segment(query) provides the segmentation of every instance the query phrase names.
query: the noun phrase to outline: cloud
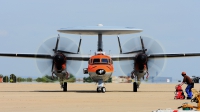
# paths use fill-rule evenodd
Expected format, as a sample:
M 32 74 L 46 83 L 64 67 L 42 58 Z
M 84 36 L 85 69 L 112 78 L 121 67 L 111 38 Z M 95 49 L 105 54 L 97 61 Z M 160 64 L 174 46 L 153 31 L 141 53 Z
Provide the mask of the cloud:
M 4 30 L 0 30 L 0 36 L 7 36 L 8 34 L 8 32 Z

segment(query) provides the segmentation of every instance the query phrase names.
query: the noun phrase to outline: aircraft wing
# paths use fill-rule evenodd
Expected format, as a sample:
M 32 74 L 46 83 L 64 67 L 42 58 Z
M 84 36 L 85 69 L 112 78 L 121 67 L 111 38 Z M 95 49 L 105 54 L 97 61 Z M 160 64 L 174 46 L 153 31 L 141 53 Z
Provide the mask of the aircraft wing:
M 119 54 L 117 55 L 110 55 L 110 57 L 111 57 L 113 61 L 119 61 L 130 60 L 134 60 L 136 54 Z
M 149 53 L 148 58 L 169 58 L 182 57 L 189 57 L 200 56 L 200 53 L 176 53 L 178 54 L 173 53 L 171 54 L 150 54 Z
M 53 56 L 49 54 L 28 54 L 18 53 L 20 54 L 16 53 L 0 53 L 0 56 L 9 57 L 14 57 L 29 58 L 34 58 L 49 59 L 53 59 L 54 56 Z M 92 55 L 88 55 L 74 54 L 66 54 L 67 60 L 71 60 L 84 61 L 88 61 L 91 56 Z
M 200 56 L 200 53 L 170 53 L 168 54 L 150 54 L 149 53 L 148 58 L 169 58 L 184 57 L 189 57 Z M 113 55 L 109 56 L 111 57 L 113 61 L 119 61 L 130 60 L 134 60 L 136 54 L 132 53 L 134 54 L 123 54 Z
M 30 54 L 26 53 L 28 54 L 18 53 L 0 53 L 0 56 L 9 57 L 14 57 L 31 58 L 36 58 L 49 59 L 53 59 L 54 56 L 53 56 L 49 54 Z M 167 58 L 184 57 L 189 57 L 200 56 L 200 53 L 180 53 L 174 54 L 176 53 L 172 53 L 168 54 L 150 54 L 149 53 L 148 58 Z M 130 60 L 134 60 L 136 54 L 119 54 L 117 55 L 110 55 L 110 57 L 111 57 L 113 61 L 117 61 Z M 67 60 L 85 61 L 88 61 L 92 55 L 88 55 L 74 54 L 66 54 Z
M 88 61 L 92 55 L 88 55 L 76 54 L 66 54 L 67 60 L 71 60 L 82 61 Z
M 51 59 L 54 57 L 48 54 L 26 54 L 18 53 L 20 54 L 16 53 L 0 53 L 0 56 L 11 57 L 17 57 L 30 58 L 38 58 Z

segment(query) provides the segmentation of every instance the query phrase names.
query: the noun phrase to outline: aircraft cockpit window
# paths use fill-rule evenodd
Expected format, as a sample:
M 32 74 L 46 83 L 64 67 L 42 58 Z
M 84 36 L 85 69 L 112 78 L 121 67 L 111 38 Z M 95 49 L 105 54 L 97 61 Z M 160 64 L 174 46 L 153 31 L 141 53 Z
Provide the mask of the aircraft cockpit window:
M 91 62 L 91 60 L 88 60 L 88 64 L 92 63 Z
M 101 61 L 103 63 L 108 63 L 108 59 L 104 58 L 102 58 Z
M 100 63 L 100 59 L 93 59 L 93 63 Z
M 109 60 L 112 65 L 113 63 L 112 59 L 111 58 L 110 60 Z
M 113 64 L 111 59 L 109 59 L 109 63 L 112 64 Z

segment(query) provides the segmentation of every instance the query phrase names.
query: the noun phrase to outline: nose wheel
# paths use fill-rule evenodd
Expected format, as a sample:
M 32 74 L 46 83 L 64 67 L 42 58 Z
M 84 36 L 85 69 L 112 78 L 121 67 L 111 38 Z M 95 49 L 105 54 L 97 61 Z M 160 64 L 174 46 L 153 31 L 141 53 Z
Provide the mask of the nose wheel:
M 101 92 L 104 93 L 106 92 L 106 88 L 104 87 L 97 87 L 97 92 Z

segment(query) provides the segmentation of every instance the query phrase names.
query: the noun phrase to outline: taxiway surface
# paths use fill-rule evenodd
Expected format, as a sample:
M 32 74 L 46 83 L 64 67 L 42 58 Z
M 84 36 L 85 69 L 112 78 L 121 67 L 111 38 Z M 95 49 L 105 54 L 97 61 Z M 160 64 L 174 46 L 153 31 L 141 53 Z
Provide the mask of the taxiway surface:
M 182 105 L 185 101 L 190 103 L 190 100 L 174 100 L 174 96 L 175 86 L 179 83 L 175 84 L 166 84 L 158 83 L 150 84 L 146 83 L 141 84 L 140 88 L 139 88 L 138 92 L 132 92 L 132 83 L 108 83 L 105 85 L 106 89 L 106 93 L 96 93 L 96 87 L 95 83 L 81 83 L 83 84 L 75 83 L 68 83 L 68 92 L 63 92 L 58 83 L 0 83 L 0 111 L 3 112 L 47 112 L 109 112 L 150 112 L 153 110 L 170 108 L 173 109 L 177 109 L 177 107 Z M 195 84 L 195 88 L 199 91 L 200 87 L 200 84 Z M 185 89 L 186 85 L 183 85 L 183 89 Z M 196 102 L 191 104 L 196 105 Z

